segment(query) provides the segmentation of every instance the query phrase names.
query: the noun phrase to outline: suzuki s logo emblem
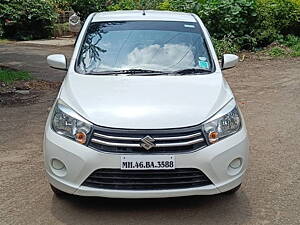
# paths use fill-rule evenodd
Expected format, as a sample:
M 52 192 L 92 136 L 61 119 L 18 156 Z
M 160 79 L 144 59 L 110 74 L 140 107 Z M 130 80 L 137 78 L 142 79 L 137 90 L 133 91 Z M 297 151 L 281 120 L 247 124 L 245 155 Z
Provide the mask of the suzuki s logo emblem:
M 154 147 L 155 147 L 155 139 L 148 135 L 143 138 L 141 140 L 140 146 L 147 150 L 149 150 Z

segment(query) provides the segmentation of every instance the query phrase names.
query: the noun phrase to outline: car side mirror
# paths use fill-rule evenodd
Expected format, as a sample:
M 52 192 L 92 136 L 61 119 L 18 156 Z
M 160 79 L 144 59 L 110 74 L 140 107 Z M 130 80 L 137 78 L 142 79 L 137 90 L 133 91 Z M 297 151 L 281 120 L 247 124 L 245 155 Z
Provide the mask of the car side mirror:
M 229 69 L 235 67 L 237 65 L 239 58 L 237 55 L 231 54 L 224 54 L 222 58 L 222 64 L 221 66 L 222 70 Z
M 54 55 L 49 55 L 47 58 L 47 62 L 50 67 L 53 68 L 67 71 L 67 61 L 66 57 L 62 54 L 52 54 Z

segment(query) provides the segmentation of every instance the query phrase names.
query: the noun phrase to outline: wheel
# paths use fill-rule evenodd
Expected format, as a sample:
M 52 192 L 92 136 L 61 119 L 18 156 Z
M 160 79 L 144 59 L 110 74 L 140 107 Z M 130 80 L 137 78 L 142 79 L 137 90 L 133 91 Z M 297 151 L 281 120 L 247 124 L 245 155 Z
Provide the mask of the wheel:
M 229 195 L 236 193 L 240 188 L 241 186 L 241 184 L 236 187 L 228 191 L 222 193 L 222 194 Z
M 52 185 L 50 183 L 50 186 L 55 195 L 59 197 L 66 197 L 71 195 L 58 189 Z

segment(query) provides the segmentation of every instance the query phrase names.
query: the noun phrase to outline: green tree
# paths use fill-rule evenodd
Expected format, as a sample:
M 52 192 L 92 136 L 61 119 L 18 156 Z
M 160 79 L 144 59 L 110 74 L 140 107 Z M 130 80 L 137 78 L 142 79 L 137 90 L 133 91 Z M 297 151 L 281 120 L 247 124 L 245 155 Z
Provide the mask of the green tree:
M 94 12 L 106 11 L 107 10 L 109 5 L 113 4 L 114 2 L 113 0 L 109 1 L 110 0 L 68 0 L 71 8 L 73 9 L 78 16 L 80 16 L 82 21 L 84 21 L 88 16 L 90 14 Z
M 47 1 L 43 0 L 1 0 L 0 5 L 0 23 L 3 27 L 5 37 L 20 40 L 46 38 L 52 35 L 53 25 L 57 18 L 53 5 Z

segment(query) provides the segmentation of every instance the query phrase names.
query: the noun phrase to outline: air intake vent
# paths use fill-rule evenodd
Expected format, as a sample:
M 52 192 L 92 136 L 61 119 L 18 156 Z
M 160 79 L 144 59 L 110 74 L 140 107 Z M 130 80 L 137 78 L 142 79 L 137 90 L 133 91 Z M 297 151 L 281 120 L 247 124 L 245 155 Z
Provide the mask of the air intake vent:
M 176 189 L 191 188 L 204 186 L 212 184 L 212 183 L 209 179 L 204 173 L 197 169 L 189 168 L 179 168 L 181 169 L 169 170 L 138 170 L 140 171 L 130 170 L 126 171 L 118 169 L 101 169 L 94 172 L 86 179 L 82 185 L 95 188 L 107 189 L 122 190 L 153 190 Z

